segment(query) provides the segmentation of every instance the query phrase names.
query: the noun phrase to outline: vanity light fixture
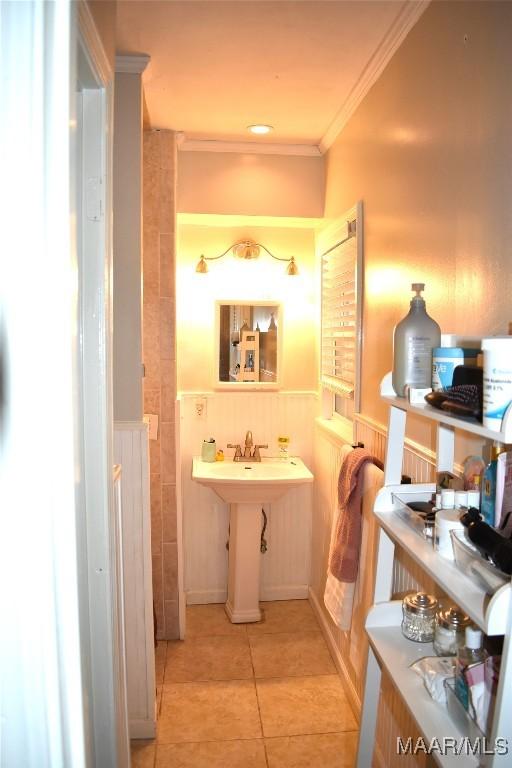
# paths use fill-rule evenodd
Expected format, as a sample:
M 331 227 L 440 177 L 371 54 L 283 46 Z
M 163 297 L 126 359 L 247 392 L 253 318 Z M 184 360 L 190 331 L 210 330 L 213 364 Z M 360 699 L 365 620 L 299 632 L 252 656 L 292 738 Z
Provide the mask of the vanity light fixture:
M 235 243 L 231 245 L 222 253 L 218 256 L 212 257 L 206 257 L 202 254 L 195 270 L 198 273 L 204 274 L 208 272 L 208 266 L 206 262 L 209 261 L 221 259 L 231 251 L 235 257 L 249 260 L 258 258 L 260 254 L 260 249 L 262 249 L 275 260 L 287 262 L 286 275 L 294 276 L 299 274 L 299 270 L 294 256 L 288 257 L 278 257 L 271 253 L 269 249 L 265 246 L 252 240 L 246 239 Z

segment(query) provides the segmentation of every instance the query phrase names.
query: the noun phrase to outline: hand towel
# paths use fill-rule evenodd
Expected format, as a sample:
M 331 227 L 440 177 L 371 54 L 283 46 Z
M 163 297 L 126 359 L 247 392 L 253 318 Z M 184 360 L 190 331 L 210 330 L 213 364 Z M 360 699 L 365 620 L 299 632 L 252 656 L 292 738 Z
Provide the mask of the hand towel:
M 361 468 L 368 462 L 373 461 L 373 457 L 366 449 L 356 448 L 347 455 L 341 466 L 338 481 L 338 506 L 339 512 L 336 530 L 330 554 L 329 569 L 332 574 L 338 581 L 352 583 L 356 581 L 359 562 L 361 535 L 361 484 L 359 480 Z

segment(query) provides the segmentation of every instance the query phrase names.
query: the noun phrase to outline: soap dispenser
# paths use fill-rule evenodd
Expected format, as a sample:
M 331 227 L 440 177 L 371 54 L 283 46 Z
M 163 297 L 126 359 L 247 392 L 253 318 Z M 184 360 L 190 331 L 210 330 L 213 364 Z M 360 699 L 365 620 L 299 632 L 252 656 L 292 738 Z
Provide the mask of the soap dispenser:
M 419 283 L 414 283 L 411 287 L 415 294 L 410 303 L 410 310 L 406 317 L 397 324 L 394 331 L 393 346 L 393 360 L 392 383 L 395 393 L 399 396 L 405 396 L 405 387 L 420 388 L 431 388 L 432 370 L 432 351 L 434 347 L 440 346 L 441 333 L 439 325 L 427 314 L 425 301 L 421 295 L 426 285 Z

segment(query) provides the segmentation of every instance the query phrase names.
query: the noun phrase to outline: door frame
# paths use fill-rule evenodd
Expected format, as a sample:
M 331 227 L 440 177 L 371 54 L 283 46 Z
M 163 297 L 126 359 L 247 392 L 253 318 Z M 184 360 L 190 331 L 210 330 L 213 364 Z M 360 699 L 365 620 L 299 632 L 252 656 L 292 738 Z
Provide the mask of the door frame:
M 77 4 L 77 55 L 75 80 L 77 89 L 72 125 L 76 126 L 74 182 L 76 193 L 76 246 L 79 284 L 78 325 L 79 330 L 77 384 L 79 400 L 82 468 L 78 491 L 82 514 L 79 541 L 81 633 L 84 683 L 88 690 L 86 721 L 89 725 L 89 747 L 93 764 L 113 768 L 125 768 L 130 762 L 127 707 L 123 613 L 120 533 L 114 500 L 113 473 L 112 302 L 113 78 L 113 71 L 106 56 L 87 3 L 81 0 Z

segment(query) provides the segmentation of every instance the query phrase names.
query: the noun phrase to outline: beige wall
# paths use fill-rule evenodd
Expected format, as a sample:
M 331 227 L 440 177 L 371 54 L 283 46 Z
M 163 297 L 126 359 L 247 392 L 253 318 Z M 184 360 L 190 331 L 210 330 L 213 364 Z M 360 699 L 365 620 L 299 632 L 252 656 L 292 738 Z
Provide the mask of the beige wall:
M 317 351 L 316 342 L 318 327 L 317 293 L 318 283 L 315 271 L 314 244 L 314 229 L 279 225 L 279 219 L 274 219 L 275 224 L 257 225 L 253 223 L 222 225 L 224 217 L 217 217 L 216 223 L 203 224 L 193 223 L 193 217 L 178 217 L 177 306 L 177 336 L 178 390 L 183 391 L 207 391 L 213 388 L 216 367 L 214 363 L 215 335 L 215 300 L 266 300 L 283 303 L 283 339 L 281 373 L 281 390 L 317 390 Z M 266 246 L 276 256 L 287 257 L 292 255 L 296 257 L 300 272 L 295 278 L 285 275 L 285 263 L 276 261 L 262 251 L 258 260 L 250 261 L 236 260 L 230 253 L 218 262 L 210 262 L 208 274 L 196 274 L 195 267 L 201 254 L 212 256 L 220 254 L 231 244 L 242 238 L 252 238 Z
M 114 163 L 113 212 L 113 277 L 114 283 L 113 306 L 113 353 L 114 419 L 118 421 L 142 421 L 142 318 L 141 314 L 142 290 L 141 280 L 142 226 L 142 87 L 140 74 L 129 74 L 117 73 L 115 77 Z
M 393 325 L 407 312 L 411 281 L 425 281 L 428 312 L 440 323 L 443 331 L 480 335 L 505 332 L 511 315 L 512 273 L 510 256 L 512 179 L 512 101 L 510 95 L 512 4 L 497 2 L 433 2 L 416 25 L 328 153 L 326 161 L 326 215 L 334 218 L 360 198 L 365 202 L 365 297 L 362 411 L 382 422 L 387 420 L 386 409 L 376 395 L 379 379 L 391 368 Z M 430 443 L 431 429 L 419 424 L 412 433 L 423 442 Z
M 108 59 L 113 70 L 115 69 L 116 25 L 116 0 L 86 0 L 89 7 Z
M 150 440 L 150 479 L 151 525 L 154 605 L 157 619 L 157 633 L 159 638 L 173 639 L 179 637 L 177 569 L 176 485 L 175 428 L 176 370 L 175 327 L 175 206 L 176 184 L 176 146 L 174 132 L 162 131 L 144 131 L 144 231 L 143 254 L 143 339 L 146 374 L 144 381 L 144 411 L 159 416 L 158 440 Z
M 324 161 L 322 157 L 307 157 L 303 156 L 180 151 L 178 156 L 179 168 L 178 212 L 221 214 L 316 217 L 322 215 L 324 198 Z

